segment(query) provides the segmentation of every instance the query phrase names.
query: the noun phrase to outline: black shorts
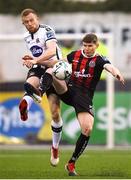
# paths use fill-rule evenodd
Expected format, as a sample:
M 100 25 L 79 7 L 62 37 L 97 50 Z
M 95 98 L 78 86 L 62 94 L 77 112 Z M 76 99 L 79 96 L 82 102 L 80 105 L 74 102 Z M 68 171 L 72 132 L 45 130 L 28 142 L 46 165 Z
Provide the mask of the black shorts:
M 28 71 L 27 78 L 28 79 L 30 77 L 35 76 L 39 78 L 39 80 L 44 73 L 45 73 L 46 69 L 47 68 L 43 68 L 42 66 L 38 66 L 34 68 L 32 68 Z
M 61 100 L 68 105 L 70 105 L 74 107 L 75 109 L 76 115 L 78 115 L 78 113 L 83 112 L 89 112 L 93 117 L 94 115 L 93 108 L 92 97 L 91 99 L 88 92 L 83 92 L 77 88 L 72 86 L 71 88 L 69 85 L 68 90 L 68 91 L 62 95 L 60 95 Z
M 37 68 L 32 68 L 28 71 L 27 78 L 28 79 L 30 77 L 34 76 L 39 78 L 40 80 L 41 78 L 41 77 L 45 72 L 46 70 L 47 69 L 40 66 L 35 67 Z M 46 92 L 47 98 L 50 94 L 54 94 L 58 96 L 58 95 L 55 90 L 53 86 L 51 86 Z

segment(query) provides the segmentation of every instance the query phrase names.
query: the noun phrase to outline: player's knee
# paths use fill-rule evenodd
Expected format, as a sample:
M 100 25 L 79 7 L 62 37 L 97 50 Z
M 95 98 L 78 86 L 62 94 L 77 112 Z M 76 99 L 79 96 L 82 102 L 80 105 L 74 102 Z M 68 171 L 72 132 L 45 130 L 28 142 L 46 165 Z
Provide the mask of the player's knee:
M 60 120 L 60 113 L 58 109 L 56 111 L 56 109 L 52 111 L 51 110 L 51 115 L 54 122 L 58 123 Z
M 53 121 L 57 123 L 58 121 L 59 123 L 60 117 L 60 110 L 59 106 L 55 105 L 53 106 L 52 104 L 51 109 L 51 114 Z
M 60 119 L 60 115 L 58 111 L 53 111 L 52 114 L 52 118 L 54 121 L 54 122 L 58 123 Z
M 29 83 L 27 82 L 24 83 L 24 88 L 25 92 L 29 95 L 32 95 L 34 93 L 38 94 L 37 90 Z
M 52 68 L 48 68 L 46 71 L 46 73 L 51 74 L 52 74 Z
M 82 133 L 87 136 L 89 136 L 91 134 L 93 127 L 89 125 L 88 126 L 84 126 L 82 129 Z
M 27 94 L 30 94 L 31 92 L 30 84 L 31 86 L 31 84 L 27 82 L 25 82 L 24 85 L 24 89 Z

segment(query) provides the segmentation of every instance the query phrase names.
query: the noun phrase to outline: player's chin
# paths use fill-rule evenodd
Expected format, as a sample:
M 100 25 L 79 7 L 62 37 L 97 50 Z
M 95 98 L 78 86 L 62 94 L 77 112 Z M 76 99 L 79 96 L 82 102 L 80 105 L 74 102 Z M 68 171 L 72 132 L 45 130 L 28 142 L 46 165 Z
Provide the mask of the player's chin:
M 36 31 L 37 30 L 33 27 L 29 27 L 31 28 L 28 28 L 28 31 L 31 33 L 35 33 Z
M 88 52 L 87 51 L 86 56 L 90 57 L 94 54 L 92 53 L 90 53 Z

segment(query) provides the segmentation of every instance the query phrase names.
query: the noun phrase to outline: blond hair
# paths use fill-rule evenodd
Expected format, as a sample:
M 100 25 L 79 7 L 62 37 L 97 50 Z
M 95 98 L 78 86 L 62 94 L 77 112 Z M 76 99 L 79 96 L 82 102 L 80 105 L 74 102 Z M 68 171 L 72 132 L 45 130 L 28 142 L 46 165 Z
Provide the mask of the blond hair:
M 30 8 L 26 8 L 28 9 L 24 9 L 21 13 L 21 17 L 23 17 L 29 15 L 31 13 L 36 15 L 37 17 L 37 14 L 35 10 Z

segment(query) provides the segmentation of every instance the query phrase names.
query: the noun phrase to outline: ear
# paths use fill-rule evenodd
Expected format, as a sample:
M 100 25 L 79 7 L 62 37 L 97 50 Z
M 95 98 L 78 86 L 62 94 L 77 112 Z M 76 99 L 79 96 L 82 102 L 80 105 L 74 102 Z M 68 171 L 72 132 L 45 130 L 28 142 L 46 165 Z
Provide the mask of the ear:
M 97 41 L 96 46 L 97 49 L 99 47 L 99 43 Z
M 39 21 L 39 17 L 36 15 L 37 20 Z

